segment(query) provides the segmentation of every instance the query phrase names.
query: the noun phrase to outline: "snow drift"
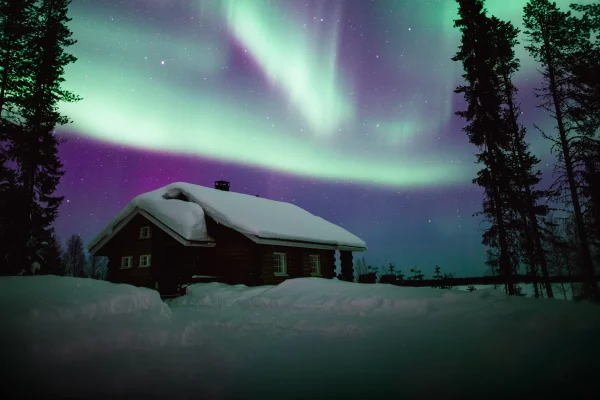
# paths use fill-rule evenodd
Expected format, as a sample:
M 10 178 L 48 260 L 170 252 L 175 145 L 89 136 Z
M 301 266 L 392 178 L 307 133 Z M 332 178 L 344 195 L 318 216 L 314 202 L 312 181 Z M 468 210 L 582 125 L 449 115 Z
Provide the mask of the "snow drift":
M 0 307 L 3 313 L 12 320 L 25 319 L 38 320 L 42 322 L 77 320 L 101 320 L 112 316 L 125 315 L 136 315 L 146 311 L 151 317 L 166 318 L 170 316 L 170 309 L 161 301 L 160 297 L 156 291 L 144 288 L 138 288 L 128 285 L 116 285 L 108 282 L 82 278 L 51 276 L 9 277 L 1 277 L 0 282 Z
M 359 284 L 315 278 L 292 279 L 276 286 L 249 287 L 212 283 L 191 285 L 186 296 L 162 303 L 155 291 L 83 279 L 48 277 L 0 278 L 1 311 L 5 337 L 1 342 L 12 379 L 21 394 L 68 394 L 74 396 L 143 396 L 240 399 L 253 398 L 423 398 L 479 395 L 487 398 L 524 397 L 528 395 L 570 398 L 591 395 L 600 349 L 600 306 L 570 302 L 509 297 L 492 289 L 469 292 Z

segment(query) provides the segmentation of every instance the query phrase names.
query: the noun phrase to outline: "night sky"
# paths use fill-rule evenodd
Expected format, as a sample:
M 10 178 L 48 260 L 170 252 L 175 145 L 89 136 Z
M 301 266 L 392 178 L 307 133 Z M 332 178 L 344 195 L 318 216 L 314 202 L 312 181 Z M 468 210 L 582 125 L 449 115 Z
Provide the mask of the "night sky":
M 74 122 L 58 130 L 66 140 L 59 150 L 66 170 L 58 192 L 66 197 L 55 226 L 62 239 L 74 233 L 89 241 L 132 197 L 178 180 L 208 186 L 218 179 L 230 180 L 233 191 L 292 202 L 355 233 L 367 242 L 366 261 L 380 265 L 391 262 L 406 272 L 415 265 L 429 276 L 437 263 L 446 271 L 467 275 L 484 273 L 485 248 L 481 243 L 481 220 L 471 215 L 480 210 L 481 190 L 470 182 L 476 171 L 474 148 L 461 130 L 465 123 L 453 113 L 465 106 L 461 96 L 452 92 L 461 81 L 462 65 L 451 61 L 459 42 L 459 32 L 452 26 L 458 7 L 454 0 L 425 1 L 371 0 L 72 0 L 70 24 L 78 43 L 70 49 L 80 59 L 67 69 L 65 86 L 83 97 L 83 101 L 61 107 Z M 553 159 L 548 145 L 531 124 L 552 130 L 552 121 L 538 108 L 533 92 L 540 80 L 535 64 L 522 47 L 517 50 L 523 66 L 515 80 L 522 104 L 522 123 L 527 127 L 534 152 L 543 160 L 545 184 L 550 182 Z M 525 0 L 489 0 L 487 11 L 520 27 Z M 571 0 L 558 0 L 565 10 Z

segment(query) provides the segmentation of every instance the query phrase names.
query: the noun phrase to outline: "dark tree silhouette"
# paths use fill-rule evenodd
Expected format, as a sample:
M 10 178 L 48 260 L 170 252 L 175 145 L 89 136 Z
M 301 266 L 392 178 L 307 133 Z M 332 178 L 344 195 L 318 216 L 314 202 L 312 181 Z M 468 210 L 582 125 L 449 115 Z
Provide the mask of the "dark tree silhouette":
M 587 131 L 588 136 L 598 136 L 598 130 L 600 126 L 600 89 L 600 36 L 600 3 L 596 4 L 582 5 L 573 4 L 569 7 L 580 13 L 584 13 L 580 17 L 574 16 L 570 20 L 582 34 L 581 41 L 577 43 L 579 48 L 574 51 L 569 64 L 569 71 L 571 75 L 571 89 L 569 93 L 574 101 L 569 104 L 569 115 L 576 122 L 578 131 Z M 587 33 L 592 32 L 590 37 Z
M 555 170 L 557 178 L 553 185 L 559 199 L 572 207 L 577 228 L 579 251 L 586 283 L 585 295 L 593 300 L 598 300 L 598 288 L 594 278 L 594 269 L 589 242 L 586 232 L 577 176 L 583 168 L 581 149 L 586 148 L 585 144 L 593 133 L 592 126 L 585 110 L 585 102 L 581 101 L 584 91 L 577 87 L 581 82 L 572 74 L 574 66 L 581 65 L 578 61 L 583 52 L 592 51 L 589 39 L 591 28 L 591 24 L 571 16 L 570 12 L 564 12 L 548 0 L 532 0 L 524 7 L 524 24 L 529 41 L 527 48 L 529 52 L 541 66 L 540 70 L 543 78 L 543 86 L 535 93 L 542 101 L 539 106 L 549 112 L 556 122 L 557 135 L 552 135 L 542 132 L 553 144 L 552 149 L 558 155 Z
M 480 151 L 477 155 L 477 162 L 484 165 L 473 182 L 484 188 L 483 214 L 491 225 L 483 234 L 483 243 L 499 250 L 498 268 L 500 274 L 508 278 L 513 274 L 513 265 L 511 265 L 511 251 L 509 247 L 508 216 L 508 205 L 505 193 L 509 193 L 511 188 L 511 176 L 508 165 L 509 161 L 504 151 L 510 144 L 510 135 L 504 124 L 502 109 L 503 99 L 499 89 L 501 81 L 498 72 L 498 58 L 496 41 L 491 20 L 486 16 L 482 0 L 457 0 L 459 7 L 459 19 L 455 20 L 455 26 L 461 30 L 461 43 L 458 53 L 451 59 L 462 62 L 464 72 L 463 77 L 467 85 L 460 86 L 454 91 L 463 94 L 467 104 L 467 110 L 456 112 L 469 123 L 464 129 L 470 140 Z M 507 293 L 514 294 L 513 284 L 509 282 L 506 286 Z
M 434 273 L 433 278 L 436 279 L 441 279 L 441 272 L 440 274 L 441 269 L 437 264 L 434 269 Z
M 424 274 L 422 274 L 421 270 L 415 268 L 411 268 L 410 271 L 413 274 L 406 279 L 410 280 L 423 280 Z
M 529 267 L 531 275 L 537 275 L 536 271 L 538 265 L 545 280 L 546 291 L 549 298 L 553 297 L 552 287 L 548 279 L 549 275 L 547 265 L 540 224 L 548 213 L 548 206 L 538 204 L 543 199 L 549 196 L 549 192 L 536 189 L 541 179 L 541 171 L 535 169 L 541 161 L 532 154 L 525 139 L 526 130 L 519 122 L 520 107 L 515 98 L 518 91 L 512 81 L 513 74 L 518 71 L 520 63 L 515 55 L 514 48 L 518 44 L 517 37 L 519 30 L 510 23 L 501 21 L 494 17 L 490 17 L 491 31 L 494 35 L 497 52 L 497 72 L 500 78 L 500 87 L 504 105 L 503 111 L 504 125 L 508 130 L 511 139 L 507 149 L 509 164 L 509 170 L 512 174 L 512 191 L 506 192 L 508 208 L 516 215 L 511 222 L 511 228 L 516 230 L 516 242 L 524 256 L 524 261 Z M 534 285 L 537 298 L 538 286 Z
M 0 117 L 9 121 L 13 113 L 18 110 L 21 101 L 25 96 L 25 81 L 32 69 L 32 57 L 30 43 L 35 14 L 35 0 L 0 0 Z
M 9 152 L 13 145 L 13 139 L 19 130 L 17 125 L 19 107 L 25 95 L 25 83 L 31 72 L 32 60 L 28 43 L 31 36 L 32 19 L 34 15 L 33 0 L 14 1 L 10 0 L 0 0 L 0 244 L 0 274 L 14 274 L 22 270 L 24 266 L 17 267 L 15 257 L 15 250 L 19 244 L 13 221 L 18 200 L 15 191 L 17 184 L 17 173 L 14 168 L 14 163 Z
M 58 111 L 59 102 L 77 101 L 77 97 L 62 87 L 65 66 L 75 61 L 75 57 L 64 50 L 75 43 L 67 24 L 70 20 L 67 16 L 69 0 L 39 0 L 32 3 L 25 20 L 27 29 L 19 31 L 15 37 L 18 42 L 22 41 L 25 47 L 23 59 L 28 61 L 25 66 L 8 69 L 7 76 L 14 76 L 8 80 L 4 102 L 6 110 L 11 100 L 14 105 L 9 111 L 15 116 L 11 119 L 3 118 L 8 139 L 6 143 L 7 164 L 14 172 L 14 182 L 7 184 L 8 197 L 12 199 L 11 212 L 6 218 L 8 230 L 14 234 L 16 244 L 10 251 L 9 260 L 14 272 L 26 267 L 42 249 L 44 242 L 48 242 L 52 234 L 51 225 L 57 216 L 58 210 L 63 198 L 54 194 L 63 172 L 62 165 L 56 153 L 59 141 L 54 132 L 55 126 L 67 123 L 68 119 Z
M 41 262 L 41 273 L 43 274 L 62 275 L 64 270 L 62 262 L 63 262 L 63 250 L 59 240 L 54 233 L 50 237 L 49 242 L 46 243 L 40 253 L 42 261 Z
M 74 277 L 84 277 L 85 272 L 84 271 L 86 263 L 86 258 L 84 250 L 83 242 L 79 235 L 73 235 L 68 239 L 64 255 L 63 262 L 65 275 L 70 275 Z

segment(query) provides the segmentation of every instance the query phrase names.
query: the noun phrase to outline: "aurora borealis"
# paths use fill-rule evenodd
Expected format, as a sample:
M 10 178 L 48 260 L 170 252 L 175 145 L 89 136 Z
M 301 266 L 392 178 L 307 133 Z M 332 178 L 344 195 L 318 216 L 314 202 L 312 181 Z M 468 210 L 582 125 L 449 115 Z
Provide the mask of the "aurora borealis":
M 461 80 L 461 66 L 451 61 L 460 38 L 452 23 L 458 7 L 454 1 L 338 0 L 72 0 L 70 25 L 78 42 L 71 50 L 79 60 L 66 70 L 66 87 L 83 97 L 82 102 L 64 105 L 63 110 L 74 122 L 58 130 L 67 140 L 60 153 L 67 170 L 58 191 L 67 197 L 55 226 L 61 238 L 76 232 L 88 241 L 134 196 L 177 180 L 210 186 L 217 178 L 231 181 L 232 190 L 292 202 L 357 234 L 368 243 L 367 262 L 382 265 L 391 262 L 404 271 L 416 265 L 429 275 L 435 265 L 459 274 L 482 273 L 486 250 L 480 243 L 479 220 L 471 215 L 479 210 L 481 193 L 470 181 L 475 175 L 474 150 L 461 130 L 464 122 L 454 114 L 464 102 L 452 91 Z M 517 50 L 523 66 L 516 78 L 522 104 L 522 122 L 529 130 L 529 139 L 547 171 L 553 160 L 547 145 L 531 124 L 551 128 L 551 120 L 536 108 L 533 90 L 540 82 L 533 62 L 522 47 Z M 488 12 L 520 26 L 525 0 L 488 0 Z M 572 1 L 559 0 L 564 9 Z

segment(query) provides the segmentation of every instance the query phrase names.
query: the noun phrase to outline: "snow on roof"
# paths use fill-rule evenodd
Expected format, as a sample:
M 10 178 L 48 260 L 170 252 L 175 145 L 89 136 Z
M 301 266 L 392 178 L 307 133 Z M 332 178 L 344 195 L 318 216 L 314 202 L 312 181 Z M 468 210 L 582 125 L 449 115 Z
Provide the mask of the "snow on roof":
M 112 219 L 105 229 L 90 242 L 88 247 L 92 248 L 104 238 L 111 235 L 122 220 L 137 210 L 144 211 L 152 216 L 185 240 L 190 241 L 199 241 L 204 242 L 213 240 L 207 232 L 203 209 L 196 203 L 175 199 L 169 199 L 164 197 L 166 191 L 164 187 L 156 190 L 142 194 L 136 197 Z
M 169 196 L 175 196 L 181 192 L 193 202 L 200 205 L 206 214 L 218 222 L 245 234 L 254 235 L 261 238 L 311 242 L 349 247 L 366 248 L 365 242 L 348 231 L 309 212 L 295 205 L 239 193 L 218 190 L 197 185 L 178 182 L 166 186 Z
M 306 242 L 338 247 L 346 247 L 356 250 L 366 249 L 365 242 L 348 231 L 313 214 L 295 205 L 239 193 L 218 190 L 188 183 L 177 182 L 138 196 L 114 218 L 104 231 L 90 243 L 90 249 L 106 236 L 111 234 L 115 226 L 136 208 L 146 211 L 187 240 L 206 241 L 212 240 L 207 233 L 204 215 L 208 215 L 217 222 L 246 235 L 255 240 L 267 239 Z

